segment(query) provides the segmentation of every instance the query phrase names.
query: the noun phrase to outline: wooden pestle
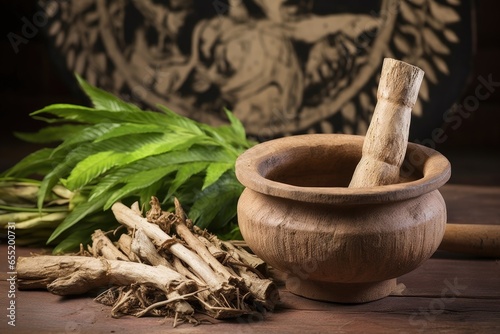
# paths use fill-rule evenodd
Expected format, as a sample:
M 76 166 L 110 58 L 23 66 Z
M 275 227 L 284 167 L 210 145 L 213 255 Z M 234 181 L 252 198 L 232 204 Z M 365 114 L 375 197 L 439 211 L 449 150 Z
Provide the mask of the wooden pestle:
M 383 64 L 382 71 L 377 93 L 378 100 L 365 139 L 362 150 L 362 157 L 355 170 L 349 186 L 354 188 L 378 186 L 397 183 L 399 179 L 400 168 L 406 153 L 411 115 L 411 111 L 416 101 L 424 73 L 421 69 L 401 61 L 385 58 Z M 447 224 L 446 231 L 439 249 L 454 252 L 486 257 L 500 258 L 500 226 L 496 225 L 466 224 Z
M 458 253 L 473 255 L 483 257 L 500 258 L 500 225 L 472 224 L 447 224 L 444 236 L 439 248 L 441 250 Z
M 406 153 L 412 109 L 416 101 L 424 73 L 420 68 L 391 58 L 384 58 L 377 94 L 377 103 L 368 129 L 365 138 L 362 150 L 362 157 L 355 170 L 349 186 L 354 188 L 378 186 L 397 183 L 399 179 L 400 168 Z

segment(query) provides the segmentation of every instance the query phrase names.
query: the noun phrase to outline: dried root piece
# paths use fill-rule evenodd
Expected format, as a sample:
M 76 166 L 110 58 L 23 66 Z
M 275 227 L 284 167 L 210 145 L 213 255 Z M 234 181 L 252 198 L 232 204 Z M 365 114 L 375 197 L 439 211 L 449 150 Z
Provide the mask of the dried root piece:
M 87 251 L 82 247 L 78 255 L 19 257 L 17 264 L 19 289 L 45 288 L 55 294 L 64 295 L 85 293 L 93 289 L 111 285 L 112 286 L 94 299 L 99 302 L 112 307 L 111 314 L 115 318 L 126 314 L 138 316 L 164 316 L 172 318 L 174 327 L 181 323 L 199 324 L 196 314 L 204 314 L 215 319 L 224 319 L 253 314 L 267 310 L 273 310 L 279 299 L 277 287 L 271 279 L 266 278 L 267 267 L 264 262 L 241 247 L 226 241 L 221 241 L 215 236 L 194 226 L 185 213 L 179 201 L 175 199 L 175 213 L 162 211 L 158 199 L 152 196 L 150 209 L 144 218 L 136 202 L 129 208 L 120 203 L 115 203 L 112 208 L 115 217 L 129 233 L 123 233 L 115 243 L 102 230 L 96 230 L 92 236 L 92 244 Z
M 167 234 L 157 225 L 149 223 L 146 218 L 139 216 L 133 211 L 121 203 L 117 202 L 112 206 L 112 210 L 117 220 L 131 229 L 142 229 L 145 233 L 153 242 L 156 246 L 161 247 L 167 242 L 171 242 L 173 238 Z M 212 271 L 209 265 L 201 258 L 180 243 L 175 243 L 170 245 L 169 250 L 172 254 L 182 260 L 198 274 L 214 291 L 219 291 L 224 289 L 225 280 Z
M 137 305 L 137 309 L 143 309 L 152 303 L 147 301 L 147 298 L 141 298 L 141 294 L 136 292 L 133 296 L 128 293 L 125 297 L 115 303 L 112 310 L 112 316 L 117 317 L 120 313 L 129 314 L 133 308 L 128 305 Z M 115 248 L 113 244 L 102 231 L 98 230 L 92 236 L 94 246 L 95 245 L 105 245 L 107 251 L 101 253 L 102 257 L 109 260 L 114 260 L 119 251 Z M 179 298 L 179 293 L 175 290 L 166 293 L 166 297 L 175 301 L 168 306 L 171 306 L 175 312 L 184 315 L 190 315 L 194 313 L 194 310 L 189 303 Z M 158 254 L 153 245 L 153 248 L 149 250 L 152 255 L 144 254 L 146 259 L 151 259 L 155 256 L 152 254 Z M 161 266 L 166 265 L 168 269 L 173 271 L 173 269 L 164 258 L 161 262 L 154 264 Z M 146 286 L 143 287 L 139 286 L 137 290 L 146 290 Z M 134 303 L 129 300 L 136 300 L 141 303 Z M 128 238 L 122 236 L 119 238 L 123 240 Z M 187 280 L 184 276 L 182 280 Z M 132 313 L 136 313 L 140 311 L 135 311 Z M 126 306 L 122 308 L 122 304 Z M 123 310 L 119 312 L 116 310 Z
M 128 257 L 118 249 L 104 233 L 100 230 L 96 230 L 91 237 L 93 242 L 90 250 L 94 257 L 99 257 L 101 256 L 107 259 L 112 260 L 118 260 L 129 261 Z
M 119 239 L 117 243 L 118 244 L 118 248 L 126 255 L 127 255 L 128 259 L 133 262 L 141 262 L 141 260 L 137 255 L 132 249 L 132 245 L 133 239 L 130 235 L 126 234 L 122 234 Z M 155 265 L 157 264 L 152 264 Z
M 146 236 L 142 229 L 138 228 L 140 229 L 135 230 L 134 235 L 131 242 L 131 249 L 138 257 L 152 265 L 162 265 L 170 268 L 175 270 L 171 264 L 164 257 L 159 254 L 151 240 Z
M 197 287 L 194 281 L 187 279 L 175 271 L 163 266 L 151 266 L 144 264 L 118 260 L 107 260 L 103 258 L 93 258 L 77 256 L 61 256 L 43 255 L 32 257 L 18 257 L 17 268 L 19 289 L 30 288 L 30 280 L 38 280 L 43 279 L 47 290 L 58 295 L 66 295 L 83 294 L 95 288 L 106 286 L 111 284 L 122 286 L 134 284 L 143 284 L 147 286 L 152 286 L 165 293 L 176 291 L 182 294 L 195 291 Z

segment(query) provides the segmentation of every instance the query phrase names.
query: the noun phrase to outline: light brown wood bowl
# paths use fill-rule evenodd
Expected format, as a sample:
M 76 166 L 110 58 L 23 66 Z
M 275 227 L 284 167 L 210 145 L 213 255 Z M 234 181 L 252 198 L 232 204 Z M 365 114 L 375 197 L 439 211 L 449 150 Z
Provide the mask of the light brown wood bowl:
M 372 301 L 388 296 L 396 286 L 396 278 L 415 269 L 430 257 L 438 247 L 443 237 L 446 223 L 446 205 L 438 189 L 449 180 L 451 169 L 449 161 L 440 153 L 425 146 L 409 143 L 399 182 L 395 184 L 365 188 L 347 188 L 362 153 L 363 136 L 340 134 L 311 134 L 286 137 L 260 143 L 243 153 L 236 161 L 236 176 L 245 187 L 238 203 L 238 220 L 242 235 L 253 252 L 273 267 L 288 274 L 286 288 L 295 294 L 317 300 L 347 303 L 359 303 Z

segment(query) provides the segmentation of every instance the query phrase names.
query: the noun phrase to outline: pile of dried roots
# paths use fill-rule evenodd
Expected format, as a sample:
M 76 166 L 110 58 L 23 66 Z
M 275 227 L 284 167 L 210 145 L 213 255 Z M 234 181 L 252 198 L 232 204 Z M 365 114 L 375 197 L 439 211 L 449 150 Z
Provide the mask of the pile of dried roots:
M 81 247 L 79 254 L 65 255 L 43 255 L 18 258 L 17 268 L 19 290 L 45 288 L 56 295 L 72 295 L 85 293 L 97 288 L 108 288 L 96 297 L 97 302 L 112 306 L 112 317 L 119 317 L 123 315 L 173 317 L 175 325 L 181 322 L 200 323 L 196 314 L 204 314 L 216 319 L 228 319 L 273 309 L 279 300 L 278 290 L 272 279 L 268 278 L 267 267 L 263 261 L 243 248 L 230 242 L 220 240 L 215 236 L 194 226 L 186 216 L 179 202 L 175 201 L 175 213 L 162 211 L 157 199 L 152 196 L 151 207 L 144 218 L 136 202 L 130 208 L 120 203 L 115 203 L 112 208 L 115 217 L 127 230 L 114 243 L 102 230 L 96 230 L 92 237 L 92 245 Z

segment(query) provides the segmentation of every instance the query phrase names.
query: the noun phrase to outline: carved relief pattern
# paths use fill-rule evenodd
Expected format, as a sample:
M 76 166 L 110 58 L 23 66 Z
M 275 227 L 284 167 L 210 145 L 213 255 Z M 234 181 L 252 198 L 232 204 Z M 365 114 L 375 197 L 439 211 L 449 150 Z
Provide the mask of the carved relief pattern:
M 308 132 L 365 134 L 376 100 L 377 77 L 384 57 L 395 57 L 421 67 L 425 73 L 418 101 L 413 111 L 415 117 L 422 117 L 425 104 L 429 102 L 429 91 L 450 73 L 447 61 L 453 45 L 461 41 L 453 27 L 462 20 L 458 12 L 461 0 L 414 0 L 410 1 L 384 0 L 364 10 L 335 6 L 312 0 L 171 0 L 165 1 L 143 0 L 112 0 L 59 1 L 47 0 L 41 5 L 58 5 L 47 32 L 56 50 L 63 56 L 67 69 L 80 74 L 91 83 L 153 110 L 157 104 L 162 104 L 181 114 L 212 124 L 224 123 L 223 108 L 228 108 L 242 121 L 249 134 L 262 139 Z

